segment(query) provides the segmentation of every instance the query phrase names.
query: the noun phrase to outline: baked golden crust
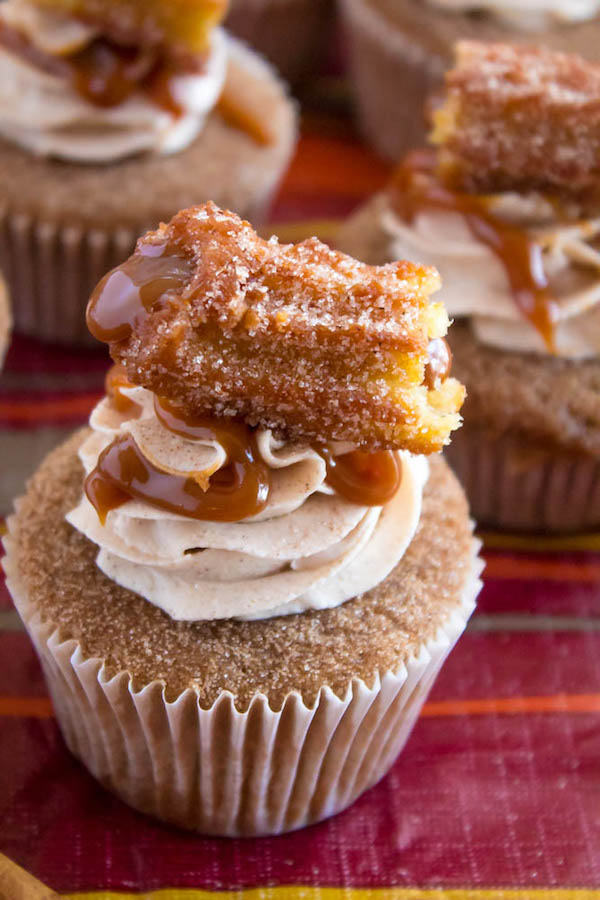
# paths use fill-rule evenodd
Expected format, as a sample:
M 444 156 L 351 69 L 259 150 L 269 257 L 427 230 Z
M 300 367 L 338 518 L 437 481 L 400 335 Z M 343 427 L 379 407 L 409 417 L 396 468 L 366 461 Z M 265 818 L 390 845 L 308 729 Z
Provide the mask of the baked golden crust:
M 37 5 L 75 16 L 99 25 L 104 33 L 136 43 L 164 44 L 193 53 L 200 53 L 206 50 L 211 30 L 225 15 L 228 0 L 156 0 L 33 0 Z
M 440 166 L 446 179 L 456 187 L 471 192 L 483 193 L 507 190 L 540 190 L 571 198 L 597 201 L 600 196 L 600 66 L 573 55 L 555 52 L 542 48 L 463 41 L 456 44 L 456 65 L 446 74 L 444 102 L 433 114 L 434 125 L 431 140 L 439 146 Z
M 458 412 L 465 392 L 460 384 L 450 377 L 428 390 L 424 382 L 430 342 L 446 333 L 448 321 L 444 306 L 430 302 L 430 294 L 440 286 L 436 270 L 402 261 L 375 268 L 332 250 L 314 238 L 293 246 L 261 239 L 247 222 L 211 203 L 178 213 L 169 223 L 139 239 L 135 255 L 101 282 L 87 310 L 91 333 L 110 344 L 113 359 L 125 366 L 131 381 L 171 400 L 192 414 L 233 416 L 271 428 L 289 438 L 313 441 L 346 440 L 365 448 L 405 448 L 420 454 L 440 450 L 459 421 Z M 174 286 L 149 307 L 128 305 L 128 321 L 121 321 L 113 306 L 115 279 L 127 278 L 149 290 L 142 272 L 152 270 L 153 284 L 175 272 Z

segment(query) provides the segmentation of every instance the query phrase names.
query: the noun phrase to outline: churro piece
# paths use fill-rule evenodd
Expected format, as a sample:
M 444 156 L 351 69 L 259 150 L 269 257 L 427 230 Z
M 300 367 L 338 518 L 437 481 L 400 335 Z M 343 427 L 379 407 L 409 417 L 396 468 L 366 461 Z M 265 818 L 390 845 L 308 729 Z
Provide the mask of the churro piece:
M 164 45 L 191 54 L 202 53 L 207 49 L 212 28 L 224 17 L 228 0 L 33 0 L 38 6 L 76 17 L 99 27 L 103 34 L 134 44 Z
M 436 270 L 401 261 L 377 268 L 358 262 L 312 238 L 297 245 L 280 245 L 275 238 L 263 241 L 248 223 L 210 203 L 178 213 L 169 223 L 139 239 L 135 254 L 101 281 L 88 305 L 88 324 L 95 337 L 109 343 L 113 359 L 124 366 L 131 381 L 167 398 L 190 414 L 233 417 L 270 428 L 289 438 L 314 442 L 346 440 L 365 449 L 404 448 L 421 453 L 437 451 L 447 442 L 450 432 L 459 425 L 464 388 L 447 375 L 450 361 L 440 344 L 449 322 L 443 305 L 429 301 L 441 283 Z
M 446 74 L 443 104 L 433 113 L 432 141 L 439 146 L 440 168 L 445 179 L 457 189 L 478 193 L 489 193 L 507 190 L 524 191 L 539 190 L 567 198 L 596 202 L 600 196 L 600 66 L 574 56 L 545 49 L 464 41 L 456 45 L 456 66 Z

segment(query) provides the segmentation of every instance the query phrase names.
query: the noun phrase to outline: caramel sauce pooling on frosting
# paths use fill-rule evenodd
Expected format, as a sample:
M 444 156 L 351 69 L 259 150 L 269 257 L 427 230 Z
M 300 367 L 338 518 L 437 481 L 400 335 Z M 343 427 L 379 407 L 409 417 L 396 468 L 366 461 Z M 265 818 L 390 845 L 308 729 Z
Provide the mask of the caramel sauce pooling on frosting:
M 166 400 L 155 398 L 155 414 L 164 428 L 185 439 L 217 442 L 226 450 L 227 464 L 209 477 L 208 489 L 204 490 L 194 478 L 162 472 L 145 457 L 131 435 L 118 436 L 100 455 L 96 466 L 85 480 L 85 493 L 104 525 L 108 513 L 135 497 L 160 508 L 195 519 L 234 522 L 256 515 L 266 507 L 270 489 L 269 468 L 260 460 L 253 429 L 243 423 L 208 417 L 189 416 Z M 403 471 L 399 457 L 393 451 L 364 452 L 355 450 L 335 457 L 327 447 L 318 447 L 317 451 L 327 465 L 327 483 L 348 501 L 367 506 L 380 506 L 390 501 L 400 486 Z M 139 407 L 121 391 L 132 386 L 121 366 L 113 366 L 106 377 L 107 393 L 113 406 L 120 412 L 138 415 Z
M 223 447 L 227 456 L 227 463 L 211 476 L 206 490 L 192 477 L 163 472 L 152 464 L 142 453 L 132 436 L 128 434 L 120 435 L 100 454 L 97 465 L 85 480 L 85 493 L 97 512 L 101 522 L 105 522 L 108 512 L 122 505 L 132 498 L 143 500 L 155 506 L 193 519 L 228 522 L 235 522 L 257 514 L 265 508 L 270 490 L 269 470 L 260 460 L 254 435 L 250 428 L 242 423 L 212 418 L 193 418 L 187 416 L 164 400 L 155 401 L 155 410 L 162 425 L 172 432 L 189 440 L 216 441 Z
M 489 210 L 485 197 L 455 192 L 445 187 L 435 175 L 436 158 L 434 151 L 418 151 L 408 155 L 396 171 L 392 185 L 392 197 L 396 209 L 405 221 L 412 222 L 421 210 L 438 209 L 462 214 L 476 239 L 487 246 L 498 258 L 504 266 L 516 304 L 522 313 L 541 334 L 550 350 L 554 350 L 557 306 L 551 294 L 544 269 L 542 248 L 522 229 L 499 219 Z

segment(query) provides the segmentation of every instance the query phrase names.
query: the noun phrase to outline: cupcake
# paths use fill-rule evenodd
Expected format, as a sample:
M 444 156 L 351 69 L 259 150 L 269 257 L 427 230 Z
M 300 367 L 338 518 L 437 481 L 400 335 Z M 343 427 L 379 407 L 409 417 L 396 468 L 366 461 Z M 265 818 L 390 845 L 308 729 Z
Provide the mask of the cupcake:
M 0 274 L 0 369 L 2 366 L 9 343 L 12 320 L 11 317 L 9 297 L 7 287 L 5 282 Z
M 461 321 L 451 329 L 455 371 L 466 386 L 465 425 L 446 454 L 466 487 L 475 518 L 492 527 L 555 532 L 596 528 L 600 523 L 600 188 L 597 165 L 600 148 L 600 67 L 573 56 L 543 50 L 465 42 L 458 46 L 456 67 L 447 74 L 444 99 L 434 116 L 433 142 L 438 150 L 411 152 L 400 165 L 387 191 L 374 198 L 342 229 L 338 246 L 375 265 L 400 257 L 426 264 L 435 258 L 444 282 L 441 296 L 450 314 Z
M 296 137 L 296 110 L 273 69 L 256 54 L 216 27 L 226 4 L 221 0 L 136 3 L 132 0 L 6 0 L 0 6 L 0 188 L 3 200 L 0 257 L 13 296 L 15 325 L 23 334 L 70 343 L 91 340 L 83 322 L 87 297 L 104 272 L 129 256 L 140 233 L 169 219 L 179 208 L 211 198 L 260 221 L 292 153 Z
M 32 479 L 8 524 L 4 565 L 10 591 L 43 663 L 59 723 L 69 748 L 105 786 L 145 813 L 189 829 L 220 835 L 277 834 L 338 813 L 383 776 L 405 742 L 433 680 L 473 609 L 481 567 L 464 494 L 442 458 L 435 454 L 458 425 L 463 389 L 442 364 L 447 316 L 442 306 L 429 300 L 439 281 L 435 270 L 402 262 L 372 269 L 311 239 L 295 246 L 260 239 L 248 223 L 209 204 L 186 211 L 140 240 L 133 256 L 102 280 L 89 302 L 88 323 L 95 336 L 109 343 L 115 366 L 107 380 L 107 394 L 91 415 L 90 424 L 53 452 Z
M 298 84 L 315 75 L 321 62 L 326 58 L 328 45 L 332 32 L 334 13 L 334 0 L 232 0 L 226 22 L 228 30 L 251 45 L 269 59 L 283 76 L 294 84 Z
M 381 155 L 395 161 L 408 149 L 419 146 L 425 138 L 426 126 L 422 111 L 425 100 L 431 91 L 441 85 L 444 71 L 452 64 L 453 44 L 462 39 L 494 42 L 533 43 L 563 52 L 576 52 L 593 60 L 600 60 L 600 4 L 598 0 L 461 0 L 340 0 L 348 38 L 349 65 L 354 85 L 359 121 L 366 138 Z

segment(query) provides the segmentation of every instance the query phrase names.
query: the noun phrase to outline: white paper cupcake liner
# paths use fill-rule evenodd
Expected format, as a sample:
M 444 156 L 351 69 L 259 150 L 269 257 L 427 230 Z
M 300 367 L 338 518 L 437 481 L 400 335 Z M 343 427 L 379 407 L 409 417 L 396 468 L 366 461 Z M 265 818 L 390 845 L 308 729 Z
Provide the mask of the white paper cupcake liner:
M 293 83 L 313 78 L 318 74 L 319 65 L 325 59 L 333 22 L 334 0 L 232 0 L 225 26 L 229 31 L 248 43 L 269 59 L 284 78 Z
M 600 460 L 581 455 L 545 451 L 544 447 L 524 446 L 523 437 L 506 434 L 498 438 L 490 437 L 486 431 L 467 423 L 454 436 L 444 455 L 461 482 L 469 499 L 472 515 L 480 524 L 506 530 L 553 532 L 575 532 L 597 528 L 600 524 Z
M 92 290 L 107 271 L 119 264 L 133 252 L 137 238 L 145 229 L 143 225 L 135 229 L 121 228 L 112 233 L 97 229 L 88 229 L 72 225 L 57 225 L 40 221 L 29 215 L 5 211 L 0 216 L 0 266 L 8 282 L 12 299 L 15 330 L 38 339 L 60 342 L 91 345 L 95 343 L 87 329 L 85 321 L 85 309 Z
M 427 97 L 441 83 L 446 65 L 443 59 L 432 55 L 380 16 L 375 7 L 364 0 L 341 0 L 341 10 L 348 39 L 349 65 L 354 87 L 359 123 L 367 140 L 383 156 L 396 162 L 407 149 L 423 145 L 426 134 L 424 108 Z
M 305 704 L 298 692 L 288 693 L 280 710 L 271 710 L 267 696 L 257 692 L 246 711 L 237 711 L 232 693 L 224 691 L 210 708 L 203 708 L 191 688 L 172 701 L 166 699 L 163 685 L 156 681 L 136 692 L 126 671 L 109 678 L 100 658 L 85 658 L 76 640 L 61 641 L 55 627 L 43 622 L 34 604 L 30 603 L 11 557 L 13 545 L 10 519 L 4 564 L 10 592 L 39 655 L 62 732 L 70 750 L 98 780 L 132 806 L 154 817 L 206 834 L 233 836 L 279 834 L 313 823 L 340 812 L 385 774 L 403 747 L 441 665 L 463 631 L 476 602 L 483 565 L 477 554 L 480 545 L 474 541 L 474 557 L 460 606 L 454 608 L 433 639 L 396 671 L 377 675 L 371 687 L 355 678 L 341 699 L 324 685 L 312 707 Z

